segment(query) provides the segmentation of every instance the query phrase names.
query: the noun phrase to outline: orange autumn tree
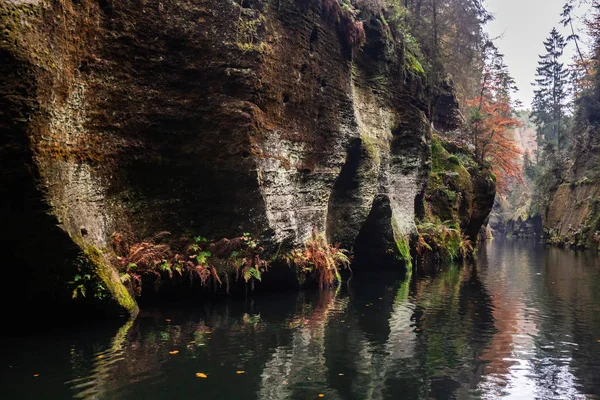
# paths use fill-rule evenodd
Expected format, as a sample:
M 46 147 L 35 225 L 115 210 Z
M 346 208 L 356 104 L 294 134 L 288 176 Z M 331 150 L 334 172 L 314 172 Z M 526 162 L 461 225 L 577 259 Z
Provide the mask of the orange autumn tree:
M 509 73 L 502 56 L 492 44 L 488 43 L 485 49 L 485 61 L 481 79 L 480 89 L 477 97 L 467 102 L 468 115 L 467 124 L 467 132 L 469 139 L 474 147 L 477 159 L 480 163 L 489 162 L 497 179 L 498 191 L 506 192 L 511 181 L 522 180 L 522 173 L 519 158 L 521 153 L 513 137 L 513 130 L 523 124 L 513 115 L 513 103 L 510 95 L 516 88 L 513 80 Z

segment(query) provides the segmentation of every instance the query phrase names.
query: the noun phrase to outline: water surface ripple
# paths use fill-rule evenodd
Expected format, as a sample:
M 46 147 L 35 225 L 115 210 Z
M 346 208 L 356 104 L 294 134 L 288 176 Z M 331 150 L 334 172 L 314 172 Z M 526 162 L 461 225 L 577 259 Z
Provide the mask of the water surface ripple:
M 404 279 L 397 276 L 356 277 L 346 286 L 320 293 L 267 294 L 242 301 L 226 300 L 189 307 L 143 311 L 136 320 L 120 326 L 98 324 L 74 328 L 63 327 L 49 333 L 3 338 L 0 383 L 0 398 L 5 399 L 336 399 L 600 399 L 600 263 L 598 255 L 546 248 L 529 241 L 496 241 L 483 247 L 475 266 L 444 266 L 436 274 L 420 271 Z

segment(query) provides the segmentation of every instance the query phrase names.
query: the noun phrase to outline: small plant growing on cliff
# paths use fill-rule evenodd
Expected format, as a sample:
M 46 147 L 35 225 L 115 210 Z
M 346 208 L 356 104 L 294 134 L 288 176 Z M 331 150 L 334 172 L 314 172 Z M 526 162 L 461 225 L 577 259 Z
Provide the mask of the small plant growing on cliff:
M 320 289 L 327 287 L 331 287 L 336 283 L 341 282 L 340 268 L 350 268 L 350 259 L 347 251 L 340 249 L 338 245 L 333 246 L 328 243 L 323 235 L 313 231 L 312 237 L 305 245 L 304 249 L 300 250 L 293 250 L 286 258 L 289 265 L 295 267 L 299 275 L 301 281 L 303 281 L 306 275 L 312 275 L 318 283 Z
M 417 253 L 421 259 L 429 253 L 438 254 L 441 258 L 451 262 L 466 259 L 472 255 L 473 249 L 473 245 L 470 239 L 468 239 L 452 221 L 447 221 L 443 223 L 436 223 L 426 222 L 418 226 L 419 236 L 417 246 Z
M 323 0 L 323 14 L 330 23 L 337 24 L 347 43 L 352 50 L 357 49 L 366 43 L 366 35 L 363 23 L 357 19 L 357 12 L 351 4 L 346 2 L 341 3 L 339 0 Z
M 72 292 L 72 299 L 85 298 L 92 298 L 102 300 L 109 296 L 109 292 L 99 278 L 95 267 L 83 253 L 76 259 L 76 267 L 77 271 L 72 280 L 67 283 L 69 288 Z
M 179 276 L 188 276 L 190 280 L 199 279 L 202 286 L 214 285 L 219 286 L 225 283 L 228 292 L 231 277 L 238 279 L 242 278 L 252 284 L 254 279 L 261 281 L 263 272 L 267 270 L 268 264 L 261 257 L 262 250 L 248 233 L 240 237 L 232 239 L 224 238 L 211 244 L 206 238 L 195 236 L 192 241 L 184 240 L 168 243 L 158 243 L 171 235 L 167 232 L 161 232 L 150 239 L 130 245 L 123 234 L 113 234 L 113 246 L 117 255 L 117 266 L 121 273 L 121 279 L 135 295 L 141 295 L 143 275 L 155 275 L 156 285 L 160 284 L 164 275 L 173 280 L 175 273 Z

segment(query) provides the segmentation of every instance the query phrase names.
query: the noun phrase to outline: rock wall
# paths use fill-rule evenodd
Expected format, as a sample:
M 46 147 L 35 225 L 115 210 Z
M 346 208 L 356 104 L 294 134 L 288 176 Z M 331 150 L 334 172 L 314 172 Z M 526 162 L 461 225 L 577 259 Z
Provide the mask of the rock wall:
M 584 96 L 578 103 L 574 118 L 574 127 L 571 133 L 573 137 L 573 148 L 570 155 L 571 162 L 561 176 L 563 181 L 551 189 L 547 205 L 542 213 L 544 234 L 545 241 L 550 244 L 575 248 L 583 248 L 600 249 L 600 172 L 598 168 L 600 161 L 600 139 L 597 129 L 597 103 L 595 99 L 596 93 L 592 92 L 589 96 Z
M 136 313 L 136 307 L 111 265 L 111 235 L 116 232 L 135 232 L 140 239 L 165 230 L 177 235 L 201 235 L 213 238 L 230 237 L 249 232 L 271 248 L 299 246 L 315 231 L 326 232 L 328 239 L 351 249 L 361 234 L 389 241 L 415 232 L 415 200 L 422 200 L 428 174 L 430 126 L 428 89 L 423 75 L 405 68 L 403 48 L 382 19 L 371 17 L 365 21 L 366 43 L 361 49 L 352 46 L 341 22 L 328 18 L 320 0 L 148 0 L 143 2 L 126 0 L 0 0 L 0 154 L 2 207 L 0 238 L 17 249 L 6 263 L 20 266 L 9 279 L 17 278 L 25 267 L 41 283 L 29 289 L 27 297 L 33 301 L 51 298 L 58 301 L 71 295 L 62 287 L 77 271 L 72 264 L 81 257 L 96 264 L 103 282 L 126 312 Z M 381 244 L 365 250 L 382 249 L 388 245 Z
M 530 185 L 515 183 L 511 189 L 510 193 L 496 196 L 494 206 L 489 221 L 489 226 L 493 232 L 493 237 L 520 237 L 522 238 L 541 237 L 543 232 L 542 221 L 542 217 L 531 211 L 535 209 L 532 203 L 532 189 Z
M 597 249 L 600 241 L 598 234 L 600 230 L 600 184 L 580 181 L 580 183 L 568 183 L 560 185 L 552 195 L 549 205 L 543 217 L 544 236 L 546 241 L 551 244 L 576 248 L 593 248 Z
M 432 166 L 425 197 L 425 205 L 426 211 L 424 221 L 455 225 L 464 233 L 469 240 L 476 244 L 481 228 L 487 220 L 493 206 L 496 193 L 495 178 L 490 168 L 478 164 L 470 151 L 464 147 L 435 135 L 432 141 Z

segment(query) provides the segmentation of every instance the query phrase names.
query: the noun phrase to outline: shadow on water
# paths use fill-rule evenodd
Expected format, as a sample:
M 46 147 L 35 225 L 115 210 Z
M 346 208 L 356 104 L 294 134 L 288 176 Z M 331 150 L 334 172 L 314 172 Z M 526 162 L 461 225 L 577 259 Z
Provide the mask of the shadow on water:
M 3 341 L 3 362 L 0 380 L 0 398 L 174 399 L 199 397 L 210 399 L 312 399 L 320 397 L 338 399 L 446 399 L 511 397 L 516 398 L 577 398 L 579 394 L 598 395 L 600 384 L 598 376 L 600 311 L 599 262 L 597 256 L 544 248 L 529 242 L 497 242 L 484 247 L 475 266 L 446 265 L 434 273 L 415 272 L 406 276 L 390 273 L 356 276 L 348 283 L 332 291 L 272 294 L 240 300 L 223 300 L 217 303 L 204 302 L 192 308 L 145 309 L 137 319 L 117 327 L 93 325 Z

